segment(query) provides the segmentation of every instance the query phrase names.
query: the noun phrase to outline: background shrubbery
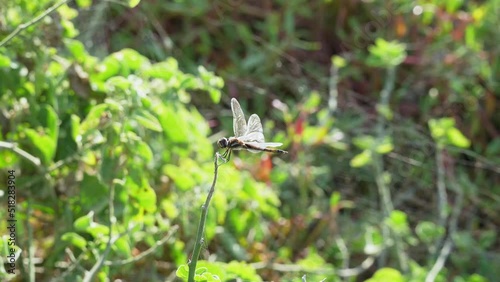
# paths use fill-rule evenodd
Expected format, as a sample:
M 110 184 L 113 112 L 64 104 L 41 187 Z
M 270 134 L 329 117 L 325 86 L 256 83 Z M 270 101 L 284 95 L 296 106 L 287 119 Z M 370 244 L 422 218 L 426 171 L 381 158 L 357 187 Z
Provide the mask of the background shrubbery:
M 500 63 L 499 1 L 319 1 L 152 1 L 85 1 L 70 1 L 46 16 L 36 18 L 53 5 L 54 1 L 0 0 L 0 159 L 3 207 L 7 205 L 5 184 L 8 170 L 16 169 L 18 269 L 15 277 L 0 265 L 0 279 L 40 281 L 88 279 L 138 281 L 170 281 L 183 276 L 193 248 L 200 208 L 212 183 L 216 139 L 232 134 L 229 99 L 236 96 L 247 114 L 256 113 L 261 116 L 268 141 L 283 142 L 289 154 L 283 157 L 237 153 L 230 162 L 220 167 L 216 191 L 209 211 L 199 272 L 207 280 L 214 273 L 223 281 L 239 278 L 245 281 L 342 281 L 422 281 L 437 276 L 436 281 L 494 281 L 499 277 L 500 245 L 497 231 L 500 221 L 500 105 L 498 78 Z M 0 250 L 4 259 L 7 252 L 5 235 Z M 16 28 L 31 21 L 12 38 L 8 37 Z M 0 216 L 7 219 L 6 208 L 1 208 Z M 8 223 L 3 219 L 0 229 L 5 231 Z

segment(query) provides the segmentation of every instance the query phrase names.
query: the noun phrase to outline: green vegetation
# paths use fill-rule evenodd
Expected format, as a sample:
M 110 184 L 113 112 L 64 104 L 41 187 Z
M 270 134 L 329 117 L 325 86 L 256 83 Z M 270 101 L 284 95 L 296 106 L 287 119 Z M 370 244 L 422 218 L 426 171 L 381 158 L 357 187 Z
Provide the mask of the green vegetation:
M 132 0 L 104 1 L 0 0 L 0 254 L 0 280 L 5 281 L 187 281 L 196 241 L 202 245 L 194 281 L 494 281 L 500 277 L 500 242 L 497 229 L 500 219 L 500 93 L 499 0 L 357 1 L 296 0 L 286 1 L 170 1 Z M 256 113 L 262 118 L 267 141 L 282 142 L 289 155 L 277 156 L 239 152 L 214 172 L 217 139 L 232 134 L 229 100 L 236 96 L 247 114 Z M 201 238 L 197 241 L 198 222 L 215 174 L 217 180 Z M 9 231 L 11 215 L 15 217 L 15 234 Z M 15 257 L 15 275 L 7 259 Z

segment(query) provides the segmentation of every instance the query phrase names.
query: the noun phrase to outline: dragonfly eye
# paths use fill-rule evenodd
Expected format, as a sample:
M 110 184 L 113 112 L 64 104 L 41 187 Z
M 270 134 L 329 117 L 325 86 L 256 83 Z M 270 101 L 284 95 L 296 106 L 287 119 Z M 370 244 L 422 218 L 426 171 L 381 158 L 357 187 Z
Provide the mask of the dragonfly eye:
M 227 138 L 223 138 L 219 139 L 217 143 L 220 148 L 226 148 L 228 146 L 228 142 Z

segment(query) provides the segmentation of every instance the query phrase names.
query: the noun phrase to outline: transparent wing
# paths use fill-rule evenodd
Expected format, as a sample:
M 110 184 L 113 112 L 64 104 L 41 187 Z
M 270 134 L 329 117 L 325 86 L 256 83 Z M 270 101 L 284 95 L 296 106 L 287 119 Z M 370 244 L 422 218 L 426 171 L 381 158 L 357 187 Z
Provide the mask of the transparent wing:
M 262 143 L 258 142 L 245 142 L 245 143 L 250 145 L 253 146 L 263 149 L 269 147 L 277 147 L 282 146 L 282 143 L 272 142 L 267 142 Z
M 249 119 L 248 122 L 248 126 L 247 130 L 244 135 L 240 138 L 242 141 L 249 142 L 257 142 L 261 143 L 265 142 L 263 132 L 262 125 L 260 119 L 257 114 L 252 114 Z
M 238 102 L 235 98 L 231 98 L 231 105 L 233 116 L 233 130 L 235 135 L 233 136 L 238 137 L 242 136 L 246 133 L 247 129 L 247 126 L 244 114 L 239 103 Z

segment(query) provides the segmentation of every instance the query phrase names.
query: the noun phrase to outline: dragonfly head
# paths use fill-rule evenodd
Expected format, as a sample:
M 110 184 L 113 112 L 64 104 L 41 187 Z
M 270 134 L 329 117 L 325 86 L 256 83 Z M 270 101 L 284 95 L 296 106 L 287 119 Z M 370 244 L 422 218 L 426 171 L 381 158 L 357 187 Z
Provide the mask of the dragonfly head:
M 229 142 L 227 138 L 223 138 L 219 139 L 217 143 L 220 148 L 224 148 L 228 147 Z

